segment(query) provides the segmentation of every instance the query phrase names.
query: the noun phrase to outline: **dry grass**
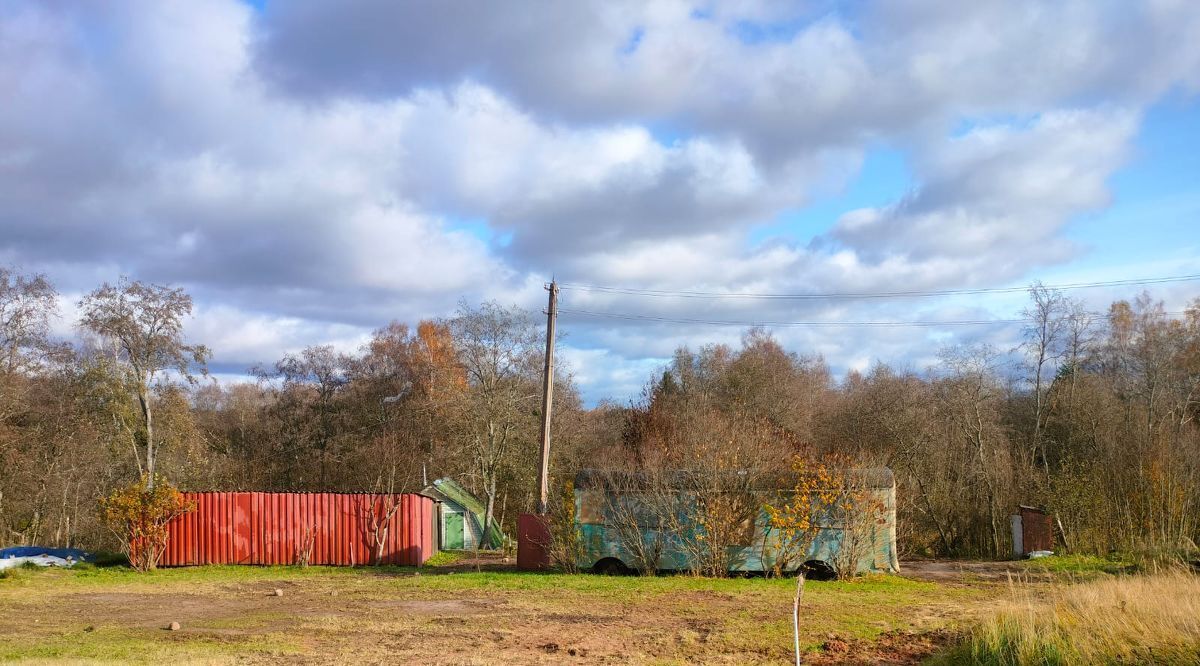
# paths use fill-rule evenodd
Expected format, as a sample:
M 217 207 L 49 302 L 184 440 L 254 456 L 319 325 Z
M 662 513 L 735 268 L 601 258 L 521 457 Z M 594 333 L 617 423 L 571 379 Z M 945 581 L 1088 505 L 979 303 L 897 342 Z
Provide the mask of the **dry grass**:
M 1200 577 L 1183 571 L 1140 576 L 1122 576 L 1073 585 L 1037 586 L 1014 584 L 1012 602 L 972 631 L 967 641 L 941 659 L 941 663 L 996 664 L 1043 664 L 1047 665 L 1155 663 L 1160 664 L 1200 664 Z

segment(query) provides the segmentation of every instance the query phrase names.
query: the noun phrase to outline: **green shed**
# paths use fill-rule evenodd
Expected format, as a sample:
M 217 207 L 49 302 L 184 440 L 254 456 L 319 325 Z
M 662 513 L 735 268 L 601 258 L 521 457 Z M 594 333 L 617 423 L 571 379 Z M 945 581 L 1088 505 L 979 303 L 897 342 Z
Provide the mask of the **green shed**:
M 495 522 L 485 533 L 482 527 L 486 512 L 485 505 L 460 484 L 447 477 L 435 481 L 420 493 L 437 501 L 438 505 L 439 550 L 472 550 L 476 548 L 491 549 L 498 548 L 506 538 Z

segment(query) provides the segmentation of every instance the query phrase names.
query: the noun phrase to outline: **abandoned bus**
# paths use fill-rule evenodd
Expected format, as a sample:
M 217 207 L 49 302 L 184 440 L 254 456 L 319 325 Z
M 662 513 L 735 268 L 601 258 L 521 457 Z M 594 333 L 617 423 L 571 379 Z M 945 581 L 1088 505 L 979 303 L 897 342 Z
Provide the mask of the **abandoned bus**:
M 708 496 L 723 495 L 727 503 L 742 502 L 744 517 L 732 532 L 735 544 L 725 548 L 729 572 L 765 573 L 777 566 L 791 574 L 802 568 L 813 577 L 830 577 L 839 569 L 853 568 L 855 573 L 900 571 L 896 551 L 896 493 L 893 473 L 888 467 L 845 470 L 842 474 L 871 508 L 867 520 L 853 519 L 829 510 L 816 513 L 813 538 L 805 553 L 782 554 L 779 530 L 772 528 L 766 505 L 787 501 L 786 479 L 782 478 L 741 483 L 707 483 L 697 481 L 699 474 L 675 471 L 651 480 L 640 474 L 602 470 L 582 470 L 575 478 L 575 520 L 582 543 L 578 563 L 580 568 L 602 573 L 629 572 L 652 565 L 658 570 L 697 570 L 695 543 L 704 537 L 699 508 Z

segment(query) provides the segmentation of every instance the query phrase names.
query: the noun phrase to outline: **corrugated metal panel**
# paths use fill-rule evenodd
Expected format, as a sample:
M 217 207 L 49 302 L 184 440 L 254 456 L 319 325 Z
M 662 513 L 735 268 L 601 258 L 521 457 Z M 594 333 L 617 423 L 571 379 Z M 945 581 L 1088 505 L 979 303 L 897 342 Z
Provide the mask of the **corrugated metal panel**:
M 517 565 L 520 570 L 539 570 L 549 568 L 550 560 L 548 547 L 551 541 L 550 532 L 550 527 L 545 517 L 534 514 L 520 514 L 518 520 L 518 542 Z
M 1019 511 L 1022 521 L 1022 528 L 1023 554 L 1038 551 L 1051 551 L 1054 547 L 1054 543 L 1051 517 L 1044 511 L 1035 507 L 1020 506 Z
M 360 565 L 373 563 L 375 548 L 371 524 L 373 515 L 382 515 L 390 501 L 400 505 L 388 523 L 382 564 L 420 565 L 434 553 L 432 523 L 435 513 L 434 502 L 426 497 L 410 494 L 391 495 L 312 493 L 211 492 L 207 493 L 184 493 L 185 498 L 194 503 L 197 509 L 172 521 L 168 526 L 169 539 L 160 566 L 179 566 L 203 564 L 295 564 L 303 550 L 311 545 L 310 564 L 327 565 Z

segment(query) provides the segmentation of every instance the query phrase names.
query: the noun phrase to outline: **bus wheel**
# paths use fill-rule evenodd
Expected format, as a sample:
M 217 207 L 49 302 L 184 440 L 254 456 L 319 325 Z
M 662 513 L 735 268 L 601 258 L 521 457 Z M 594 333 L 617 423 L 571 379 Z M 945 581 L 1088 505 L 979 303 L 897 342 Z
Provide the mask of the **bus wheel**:
M 597 562 L 593 567 L 593 572 L 600 575 L 617 576 L 629 575 L 630 570 L 623 562 L 615 558 L 604 558 Z
M 836 579 L 836 571 L 831 565 L 826 562 L 818 560 L 808 560 L 800 567 L 806 578 L 821 581 L 827 581 Z

